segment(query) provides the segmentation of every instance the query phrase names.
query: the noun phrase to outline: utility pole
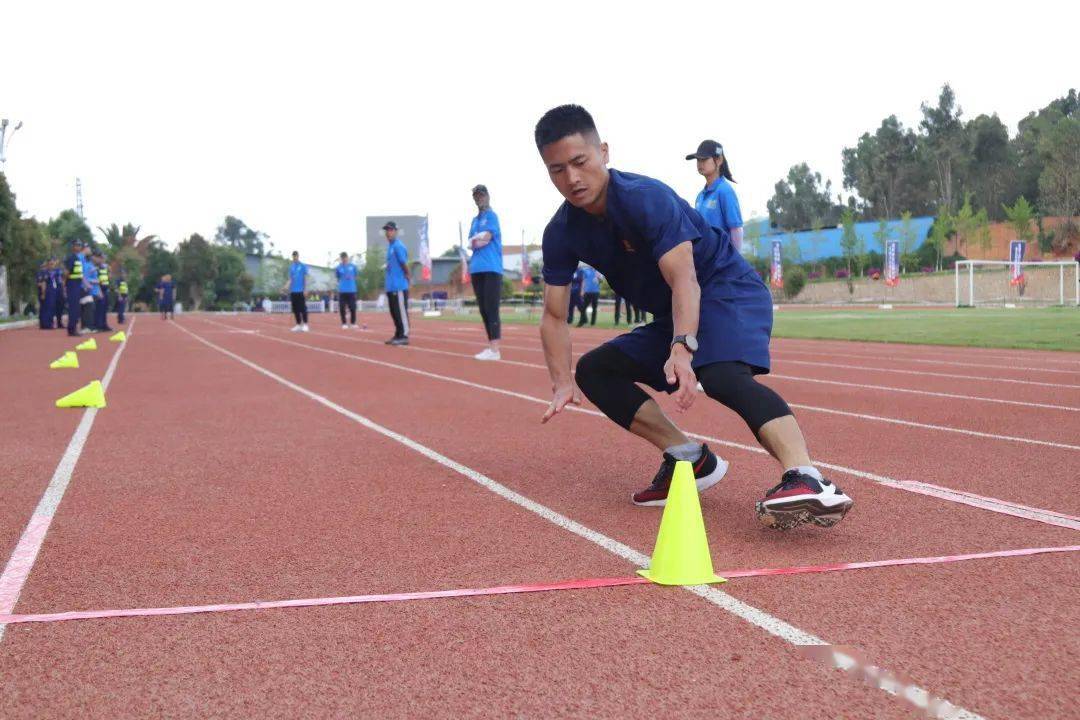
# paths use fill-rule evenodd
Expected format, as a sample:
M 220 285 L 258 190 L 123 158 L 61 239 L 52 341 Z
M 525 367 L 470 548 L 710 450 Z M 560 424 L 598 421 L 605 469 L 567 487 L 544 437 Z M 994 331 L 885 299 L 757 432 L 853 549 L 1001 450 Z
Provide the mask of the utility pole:
M 85 219 L 81 179 L 77 177 L 75 182 L 76 192 L 76 212 L 80 218 Z
M 4 172 L 6 165 L 6 150 L 15 132 L 21 128 L 23 124 L 20 120 L 11 129 L 10 134 L 8 134 L 8 129 L 10 122 L 6 117 L 0 120 L 0 172 Z

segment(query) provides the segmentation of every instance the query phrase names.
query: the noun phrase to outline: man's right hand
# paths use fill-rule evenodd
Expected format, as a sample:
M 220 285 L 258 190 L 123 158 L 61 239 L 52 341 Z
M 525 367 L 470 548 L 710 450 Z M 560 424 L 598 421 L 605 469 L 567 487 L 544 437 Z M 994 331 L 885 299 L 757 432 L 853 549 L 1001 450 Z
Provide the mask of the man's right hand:
M 553 397 L 548 408 L 541 419 L 541 423 L 546 423 L 568 405 L 571 404 L 581 406 L 581 396 L 575 385 L 572 383 L 568 386 L 557 387 L 553 389 Z

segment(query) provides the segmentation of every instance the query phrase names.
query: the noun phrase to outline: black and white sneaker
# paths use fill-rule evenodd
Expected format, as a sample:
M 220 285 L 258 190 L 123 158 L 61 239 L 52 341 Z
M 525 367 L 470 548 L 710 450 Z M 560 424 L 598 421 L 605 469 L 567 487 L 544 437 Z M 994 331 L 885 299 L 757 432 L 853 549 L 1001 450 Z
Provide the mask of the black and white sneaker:
M 638 506 L 661 507 L 665 506 L 677 459 L 665 452 L 661 466 L 649 487 L 632 495 L 632 502 Z M 699 493 L 708 489 L 723 479 L 730 465 L 710 451 L 707 445 L 703 443 L 701 457 L 693 463 L 697 489 Z
M 765 497 L 756 503 L 756 513 L 760 522 L 773 529 L 787 530 L 806 523 L 812 523 L 822 527 L 831 527 L 840 521 L 853 506 L 853 500 L 827 478 L 820 481 L 813 477 L 795 470 L 784 472 L 780 483 L 768 491 Z

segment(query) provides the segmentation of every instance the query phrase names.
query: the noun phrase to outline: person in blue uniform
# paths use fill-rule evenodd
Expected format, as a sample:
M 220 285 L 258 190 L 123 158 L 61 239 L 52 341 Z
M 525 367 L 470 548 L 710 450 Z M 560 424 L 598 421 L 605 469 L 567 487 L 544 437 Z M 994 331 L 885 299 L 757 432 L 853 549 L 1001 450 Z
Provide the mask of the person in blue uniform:
M 123 269 L 119 268 L 116 278 L 117 282 L 114 310 L 117 315 L 117 322 L 122 326 L 125 322 L 125 313 L 127 305 L 129 289 Z
M 83 270 L 82 242 L 74 239 L 71 244 L 72 251 L 63 262 L 68 318 L 67 332 L 69 336 L 79 336 L 79 325 L 81 313 L 81 298 L 83 297 L 85 280 Z
M 686 160 L 696 159 L 697 172 L 705 178 L 707 184 L 699 193 L 695 201 L 695 208 L 712 227 L 726 231 L 732 243 L 737 251 L 741 250 L 743 235 L 743 222 L 740 206 L 732 183 L 734 182 L 728 162 L 721 144 L 713 140 L 703 140 L 696 151 L 686 156 Z
M 770 370 L 771 295 L 755 271 L 736 251 L 725 231 L 713 227 L 669 187 L 652 178 L 608 168 L 608 145 L 602 141 L 590 114 L 581 106 L 567 105 L 548 110 L 535 127 L 535 142 L 552 182 L 565 199 L 545 229 L 543 240 L 544 309 L 540 331 L 554 394 L 541 422 L 547 422 L 571 404 L 580 403 L 579 388 L 608 418 L 663 451 L 661 466 L 649 487 L 631 496 L 635 505 L 664 505 L 677 460 L 691 462 L 699 491 L 713 486 L 724 477 L 729 466 L 706 446 L 691 441 L 637 383 L 672 394 L 677 410 L 686 411 L 695 402 L 699 379 L 706 395 L 735 411 L 784 470 L 780 481 L 755 505 L 759 521 L 772 528 L 787 529 L 808 522 L 831 527 L 849 511 L 853 501 L 812 464 L 801 430 L 787 403 L 773 390 L 754 378 Z M 570 283 L 580 261 L 602 272 L 613 290 L 655 316 L 653 322 L 616 337 L 582 356 L 572 374 L 570 333 L 565 322 Z
M 82 320 L 84 332 L 97 332 L 101 330 L 97 324 L 97 307 L 101 295 L 100 278 L 97 265 L 94 260 L 94 254 L 89 246 L 83 248 L 83 271 L 87 292 L 80 301 L 82 305 Z
M 469 243 L 472 253 L 469 262 L 469 271 L 479 310 L 488 341 L 488 347 L 474 356 L 477 360 L 496 361 L 501 359 L 499 343 L 501 336 L 500 305 L 503 276 L 502 239 L 499 218 L 491 208 L 489 192 L 485 185 L 480 184 L 472 188 L 472 197 L 478 211 L 470 224 Z
M 308 266 L 300 261 L 298 251 L 292 251 L 292 260 L 288 268 L 288 281 L 283 289 L 288 291 L 295 322 L 292 332 L 309 332 L 307 302 L 305 295 L 306 283 L 309 272 Z
M 568 308 L 567 325 L 573 324 L 574 313 L 576 309 L 583 315 L 584 313 L 582 288 L 584 281 L 584 270 L 579 267 L 574 271 L 570 281 L 570 289 L 568 301 Z
M 100 332 L 111 332 L 112 328 L 108 325 L 108 305 L 111 286 L 110 270 L 103 251 L 99 248 L 94 252 L 92 257 L 98 272 L 98 284 L 101 292 L 95 299 L 94 306 L 95 310 L 94 323 L 96 329 Z
M 595 325 L 600 291 L 600 282 L 598 273 L 594 268 L 586 266 L 582 270 L 582 300 L 580 308 L 580 319 L 577 326 L 581 327 L 585 325 L 588 317 L 588 309 L 592 309 L 591 325 Z
M 174 319 L 174 285 L 171 274 L 164 274 L 155 286 L 158 302 L 158 307 L 163 321 L 169 318 Z
M 57 289 L 54 285 L 54 277 L 51 271 L 51 260 L 41 264 L 36 274 L 39 319 L 39 328 L 52 330 L 54 326 L 56 295 Z
M 54 308 L 55 328 L 60 329 L 64 327 L 63 315 L 66 308 L 66 301 L 64 272 L 62 264 L 58 258 L 52 257 L 50 264 L 50 274 L 53 284 L 56 289 L 56 300 L 54 304 Z
M 340 263 L 334 271 L 338 280 L 338 292 L 339 312 L 342 324 L 342 329 L 356 328 L 356 305 L 358 268 L 349 258 L 348 252 L 340 252 Z M 346 309 L 348 309 L 348 324 L 346 320 Z
M 410 274 L 408 266 L 408 253 L 403 243 L 397 237 L 398 229 L 395 221 L 388 221 L 383 228 L 388 244 L 385 278 L 385 287 L 387 302 L 395 328 L 395 335 L 385 342 L 389 345 L 409 345 L 408 299 Z

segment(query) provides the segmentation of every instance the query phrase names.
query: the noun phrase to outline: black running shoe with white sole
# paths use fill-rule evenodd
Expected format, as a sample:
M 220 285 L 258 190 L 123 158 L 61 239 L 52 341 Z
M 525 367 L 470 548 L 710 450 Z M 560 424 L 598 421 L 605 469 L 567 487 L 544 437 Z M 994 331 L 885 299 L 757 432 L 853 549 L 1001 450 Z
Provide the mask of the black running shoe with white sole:
M 649 487 L 632 495 L 632 502 L 638 506 L 661 507 L 665 506 L 677 459 L 665 452 L 661 466 Z M 699 493 L 711 488 L 725 476 L 729 464 L 710 451 L 707 445 L 703 444 L 701 457 L 693 463 L 696 485 Z
M 853 506 L 853 501 L 838 486 L 826 479 L 819 480 L 793 469 L 783 474 L 780 484 L 767 491 L 765 498 L 756 503 L 756 513 L 760 522 L 773 529 L 787 530 L 806 523 L 812 523 L 822 527 L 831 527 L 840 521 Z

